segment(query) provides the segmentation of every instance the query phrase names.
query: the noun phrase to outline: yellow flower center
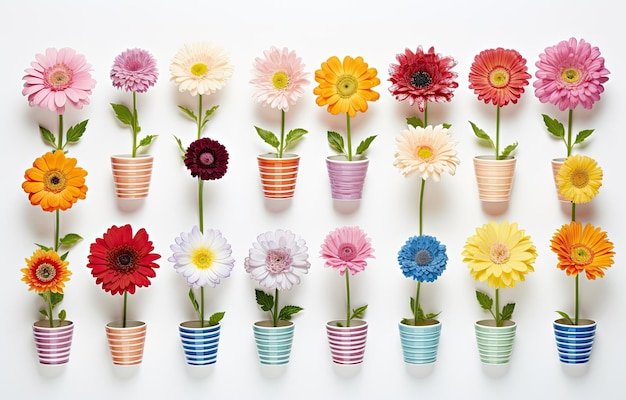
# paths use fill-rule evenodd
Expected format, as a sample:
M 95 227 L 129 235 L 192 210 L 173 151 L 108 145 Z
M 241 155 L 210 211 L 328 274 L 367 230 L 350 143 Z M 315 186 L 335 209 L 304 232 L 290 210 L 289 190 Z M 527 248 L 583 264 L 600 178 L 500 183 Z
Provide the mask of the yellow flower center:
M 55 278 L 56 274 L 56 269 L 54 265 L 47 263 L 41 263 L 37 268 L 35 272 L 36 276 L 39 281 L 44 283 L 49 282 Z
M 505 87 L 509 84 L 510 76 L 508 70 L 503 67 L 498 67 L 494 69 L 489 73 L 489 80 L 493 87 L 500 88 Z
M 564 81 L 568 83 L 577 83 L 580 78 L 580 74 L 578 70 L 572 67 L 565 69 L 561 72 L 561 76 Z
M 198 248 L 193 251 L 191 258 L 193 263 L 197 268 L 202 270 L 210 268 L 213 264 L 215 258 L 215 254 L 211 249 L 205 248 Z
M 429 160 L 433 155 L 433 151 L 431 147 L 429 146 L 421 146 L 417 148 L 416 154 L 420 159 L 425 160 Z
M 198 76 L 198 77 L 202 76 L 206 74 L 208 70 L 208 66 L 204 63 L 200 62 L 200 63 L 193 64 L 190 69 L 190 71 L 194 76 Z
M 579 244 L 572 247 L 570 254 L 572 261 L 578 265 L 588 265 L 593 261 L 594 255 L 593 251 L 583 244 Z
M 352 96 L 357 92 L 358 86 L 358 82 L 356 78 L 352 75 L 343 75 L 339 77 L 336 85 L 337 93 L 344 98 L 348 98 Z
M 289 78 L 287 74 L 285 72 L 279 71 L 274 74 L 272 78 L 272 83 L 274 87 L 274 88 L 279 89 L 279 90 L 284 89 L 288 86 L 289 82 Z
M 510 249 L 506 244 L 502 243 L 492 243 L 489 256 L 491 261 L 496 264 L 504 264 L 509 260 L 510 256 Z
M 570 175 L 570 180 L 573 186 L 577 188 L 581 188 L 586 187 L 589 181 L 589 177 L 587 171 L 583 169 L 578 169 L 580 170 L 576 170 Z
M 71 82 L 72 78 L 72 72 L 70 68 L 63 64 L 58 64 L 50 69 L 44 72 L 45 80 L 48 85 L 50 85 L 53 90 L 57 90 L 61 91 L 66 89 Z
M 52 170 L 46 172 L 43 179 L 44 186 L 44 190 L 54 193 L 58 193 L 64 190 L 66 186 L 67 182 L 67 176 L 62 171 L 56 170 Z

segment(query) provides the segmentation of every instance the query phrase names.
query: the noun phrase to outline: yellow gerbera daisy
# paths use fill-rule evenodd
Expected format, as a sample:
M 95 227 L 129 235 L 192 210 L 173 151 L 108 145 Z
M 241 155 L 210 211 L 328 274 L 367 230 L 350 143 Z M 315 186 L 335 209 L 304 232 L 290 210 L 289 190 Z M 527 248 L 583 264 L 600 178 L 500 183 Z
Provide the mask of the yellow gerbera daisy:
M 67 268 L 69 262 L 63 261 L 57 252 L 53 250 L 47 250 L 39 249 L 34 252 L 30 258 L 25 259 L 27 267 L 20 270 L 24 275 L 21 280 L 29 285 L 29 290 L 33 290 L 39 293 L 49 292 L 63 294 L 63 289 L 65 286 L 65 282 L 69 281 L 69 277 L 72 273 Z
M 349 56 L 344 57 L 343 64 L 337 56 L 332 56 L 326 62 L 321 63 L 321 69 L 315 70 L 315 79 L 319 84 L 312 92 L 317 95 L 316 102 L 319 106 L 328 106 L 326 110 L 332 114 L 346 113 L 353 119 L 358 111 L 365 112 L 368 108 L 368 101 L 378 101 L 380 94 L 371 89 L 380 84 L 380 80 L 377 76 L 377 69 L 368 67 L 361 57 L 353 58 Z
M 500 224 L 492 221 L 476 229 L 476 234 L 468 239 L 462 253 L 464 257 L 463 262 L 467 263 L 470 270 L 470 274 L 474 279 L 482 282 L 486 281 L 490 287 L 497 288 L 514 287 L 517 282 L 524 281 L 527 273 L 534 271 L 533 264 L 537 256 L 537 251 L 529 236 L 525 235 L 525 231 L 518 229 L 517 223 L 509 224 L 506 220 Z
M 606 233 L 588 223 L 583 227 L 580 222 L 572 222 L 565 224 L 554 235 L 551 241 L 551 249 L 558 257 L 558 261 L 557 267 L 565 271 L 568 276 L 575 276 L 584 271 L 588 279 L 593 280 L 604 277 L 604 273 L 603 269 L 610 267 L 613 263 L 614 248 L 613 243 L 608 240 Z
M 579 155 L 573 155 L 568 157 L 560 168 L 556 177 L 556 181 L 559 193 L 567 200 L 579 204 L 590 202 L 597 194 L 602 183 L 603 172 L 595 160 L 587 156 Z
M 215 46 L 209 42 L 201 42 L 197 43 L 185 44 L 177 53 L 172 60 L 170 67 L 171 76 L 169 80 L 179 86 L 179 92 L 189 91 L 192 96 L 209 94 L 214 93 L 224 87 L 227 80 L 233 75 L 233 68 L 229 61 L 228 53 L 221 46 Z

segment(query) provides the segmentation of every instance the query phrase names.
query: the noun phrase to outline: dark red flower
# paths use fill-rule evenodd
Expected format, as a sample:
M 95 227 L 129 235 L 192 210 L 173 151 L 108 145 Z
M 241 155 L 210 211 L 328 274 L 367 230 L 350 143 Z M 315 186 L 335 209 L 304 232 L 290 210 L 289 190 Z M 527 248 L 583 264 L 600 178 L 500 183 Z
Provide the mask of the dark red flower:
M 154 249 L 153 243 L 149 239 L 146 230 L 142 228 L 133 236 L 132 227 L 128 224 L 121 227 L 115 226 L 110 227 L 102 238 L 98 238 L 91 244 L 87 267 L 91 269 L 92 276 L 96 277 L 96 284 L 102 284 L 102 288 L 113 295 L 126 293 L 134 294 L 136 287 L 148 287 L 151 283 L 149 279 L 156 276 L 154 269 L 160 267 L 154 261 L 160 258 L 159 254 L 151 253 Z
M 191 143 L 186 152 L 184 162 L 187 167 L 190 171 L 193 177 L 198 177 L 203 180 L 217 180 L 224 176 L 227 170 L 229 155 L 225 147 L 218 142 L 209 138 L 201 138 Z

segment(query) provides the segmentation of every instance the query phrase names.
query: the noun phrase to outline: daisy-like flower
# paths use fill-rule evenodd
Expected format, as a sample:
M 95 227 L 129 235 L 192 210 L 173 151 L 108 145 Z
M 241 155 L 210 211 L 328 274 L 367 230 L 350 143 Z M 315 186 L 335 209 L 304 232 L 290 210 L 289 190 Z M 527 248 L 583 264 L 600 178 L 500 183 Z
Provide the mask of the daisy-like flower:
M 25 82 L 21 93 L 28 98 L 29 105 L 46 108 L 59 114 L 63 114 L 67 104 L 79 110 L 85 105 L 89 104 L 89 99 L 96 82 L 90 75 L 91 65 L 86 62 L 86 58 L 71 48 L 65 48 L 59 49 L 47 48 L 44 54 L 36 54 L 36 61 L 31 62 L 31 68 L 25 69 L 26 75 L 22 78 Z
M 397 259 L 400 265 L 401 270 L 405 277 L 413 279 L 420 282 L 434 282 L 445 270 L 448 259 L 446 252 L 446 246 L 440 243 L 436 238 L 427 235 L 411 236 L 402 247 L 398 253 Z
M 536 64 L 537 69 L 536 76 L 537 80 L 533 83 L 536 97 L 543 103 L 548 102 L 557 106 L 562 111 L 567 109 L 574 110 L 579 104 L 586 109 L 591 109 L 594 103 L 599 100 L 604 88 L 603 84 L 608 81 L 609 70 L 605 68 L 604 59 L 600 54 L 598 47 L 593 47 L 583 39 L 578 40 L 572 37 L 568 40 L 563 40 L 556 45 L 545 48 L 545 53 L 541 53 Z
M 496 105 L 501 107 L 511 103 L 515 104 L 524 91 L 524 87 L 528 85 L 531 76 L 527 71 L 526 61 L 517 50 L 509 49 L 498 48 L 484 50 L 476 55 L 469 74 L 470 89 L 473 89 L 479 100 Z
M 87 187 L 85 183 L 86 170 L 76 166 L 77 162 L 76 158 L 66 158 L 63 151 L 58 150 L 53 153 L 49 152 L 38 158 L 33 163 L 33 167 L 26 170 L 24 176 L 25 180 L 22 184 L 22 188 L 29 195 L 29 199 L 32 205 L 40 205 L 44 211 L 68 210 L 77 200 L 86 198 Z
M 399 136 L 396 138 L 397 148 L 394 164 L 401 172 L 405 177 L 416 171 L 418 171 L 422 179 L 426 180 L 431 177 L 435 182 L 439 181 L 442 173 L 448 173 L 453 176 L 456 171 L 456 167 L 460 162 L 455 149 L 456 141 L 451 138 L 448 133 L 448 129 L 440 125 L 434 127 L 429 125 L 424 128 L 408 125 L 406 129 L 401 131 Z
M 197 43 L 185 44 L 177 53 L 172 60 L 170 67 L 171 76 L 169 80 L 179 86 L 179 92 L 189 91 L 192 96 L 209 94 L 214 93 L 224 87 L 227 80 L 232 77 L 233 72 L 233 68 L 229 61 L 229 54 L 220 46 L 215 46 L 210 42 L 199 42 Z
M 334 115 L 341 113 L 348 114 L 351 118 L 355 117 L 357 112 L 365 112 L 368 108 L 368 102 L 378 101 L 380 94 L 372 89 L 380 84 L 376 69 L 368 66 L 360 56 L 355 58 L 348 56 L 344 57 L 343 62 L 336 56 L 332 56 L 321 64 L 321 69 L 315 70 L 315 79 L 318 84 L 314 89 L 313 93 L 318 96 L 316 102 L 318 106 L 327 106 L 327 111 Z
M 157 63 L 153 56 L 146 50 L 137 48 L 133 48 L 124 51 L 115 57 L 113 66 L 110 72 L 110 77 L 114 87 L 130 92 L 144 93 L 157 82 L 158 74 Z
M 160 267 L 155 261 L 162 256 L 153 252 L 154 248 L 153 244 L 144 228 L 139 229 L 134 236 L 131 225 L 127 224 L 121 227 L 115 226 L 110 227 L 105 234 L 90 245 L 87 268 L 91 268 L 91 274 L 96 280 L 96 284 L 101 284 L 103 289 L 113 295 L 127 293 L 134 294 L 137 287 L 148 287 L 151 283 L 150 278 L 154 278 L 156 274 L 155 269 Z
M 575 276 L 584 272 L 586 275 L 587 279 L 593 280 L 604 277 L 604 270 L 613 265 L 614 248 L 613 243 L 608 240 L 607 233 L 598 228 L 588 223 L 583 227 L 581 222 L 572 221 L 568 224 L 564 224 L 554 235 L 551 241 L 551 249 L 558 257 L 558 262 L 557 267 L 566 272 L 567 276 Z
M 259 103 L 287 112 L 304 93 L 304 87 L 311 83 L 307 78 L 310 74 L 304 71 L 305 66 L 302 62 L 302 59 L 296 55 L 295 51 L 291 51 L 287 48 L 279 49 L 273 46 L 263 52 L 264 58 L 259 57 L 255 58 L 255 62 L 253 70 L 254 78 L 250 82 L 259 90 L 254 96 L 254 100 Z
M 603 172 L 594 159 L 590 157 L 578 154 L 567 157 L 562 166 L 560 167 L 556 177 L 556 181 L 559 193 L 567 200 L 577 204 L 587 203 L 593 199 L 598 193 L 602 183 Z
M 289 290 L 295 285 L 299 284 L 302 276 L 309 272 L 310 264 L 308 257 L 308 249 L 304 240 L 289 230 L 279 229 L 275 231 L 269 231 L 257 236 L 257 240 L 249 250 L 249 256 L 245 258 L 244 264 L 246 272 L 262 286 L 269 289 L 284 290 Z
M 193 177 L 198 177 L 202 180 L 216 180 L 222 178 L 227 171 L 229 155 L 225 147 L 220 143 L 209 138 L 200 138 L 191 143 L 188 148 L 185 155 L 184 162 Z
M 458 64 L 453 57 L 445 57 L 436 53 L 433 46 L 425 53 L 420 45 L 415 52 L 405 48 L 405 53 L 396 54 L 397 64 L 391 64 L 389 70 L 389 81 L 393 84 L 388 88 L 392 95 L 399 101 L 409 100 L 410 106 L 416 102 L 421 113 L 425 111 L 426 102 L 449 102 L 453 96 L 453 92 L 458 86 L 456 79 L 458 75 L 451 69 Z
M 222 279 L 229 277 L 234 266 L 234 260 L 231 256 L 231 247 L 220 231 L 211 229 L 201 232 L 198 226 L 194 226 L 191 232 L 184 232 L 175 238 L 175 243 L 169 247 L 174 252 L 167 260 L 173 262 L 175 271 L 186 278 L 188 286 L 195 288 L 206 286 L 214 287 L 220 283 Z
M 34 251 L 30 258 L 25 259 L 27 267 L 20 270 L 23 274 L 22 281 L 29 285 L 29 290 L 33 290 L 39 293 L 49 292 L 63 294 L 65 283 L 71 279 L 69 277 L 72 273 L 68 269 L 69 262 L 62 260 L 58 253 L 53 250 L 47 250 L 39 249 Z
M 325 261 L 325 266 L 338 270 L 342 276 L 348 271 L 353 275 L 364 270 L 367 265 L 367 258 L 375 258 L 373 255 L 374 250 L 371 246 L 371 240 L 361 228 L 357 226 L 350 227 L 344 226 L 331 231 L 325 238 L 321 246 L 321 255 Z
M 499 288 L 514 287 L 517 282 L 525 281 L 525 275 L 534 271 L 533 265 L 537 256 L 537 251 L 529 236 L 526 235 L 524 230 L 519 229 L 517 223 L 511 223 L 504 221 L 499 224 L 493 221 L 476 229 L 476 234 L 468 238 L 463 251 L 463 262 L 467 263 L 470 270 L 470 275 L 476 280 L 482 282 L 486 281 L 489 286 L 497 289 Z

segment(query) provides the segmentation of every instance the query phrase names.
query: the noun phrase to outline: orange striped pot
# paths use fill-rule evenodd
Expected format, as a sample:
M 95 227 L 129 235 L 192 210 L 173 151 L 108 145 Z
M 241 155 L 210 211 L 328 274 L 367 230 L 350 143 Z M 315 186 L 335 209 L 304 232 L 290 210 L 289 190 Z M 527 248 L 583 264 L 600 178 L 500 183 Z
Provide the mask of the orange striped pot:
M 516 157 L 510 156 L 501 160 L 496 160 L 494 156 L 476 156 L 473 160 L 480 201 L 486 202 L 509 202 L 511 193 L 516 163 Z
M 149 155 L 139 155 L 135 157 L 128 155 L 117 155 L 111 157 L 111 163 L 114 183 L 117 197 L 123 199 L 142 199 L 148 196 L 153 166 L 153 156 Z
M 297 177 L 299 166 L 300 156 L 293 154 L 284 154 L 282 158 L 278 158 L 277 153 L 265 153 L 257 157 L 258 164 L 262 186 L 263 187 L 264 197 L 272 199 L 288 199 L 294 196 Z
M 113 363 L 116 365 L 128 366 L 141 364 L 143 356 L 145 339 L 146 335 L 147 327 L 145 323 L 141 321 L 127 321 L 125 328 L 122 321 L 109 322 L 106 326 L 106 333 Z

